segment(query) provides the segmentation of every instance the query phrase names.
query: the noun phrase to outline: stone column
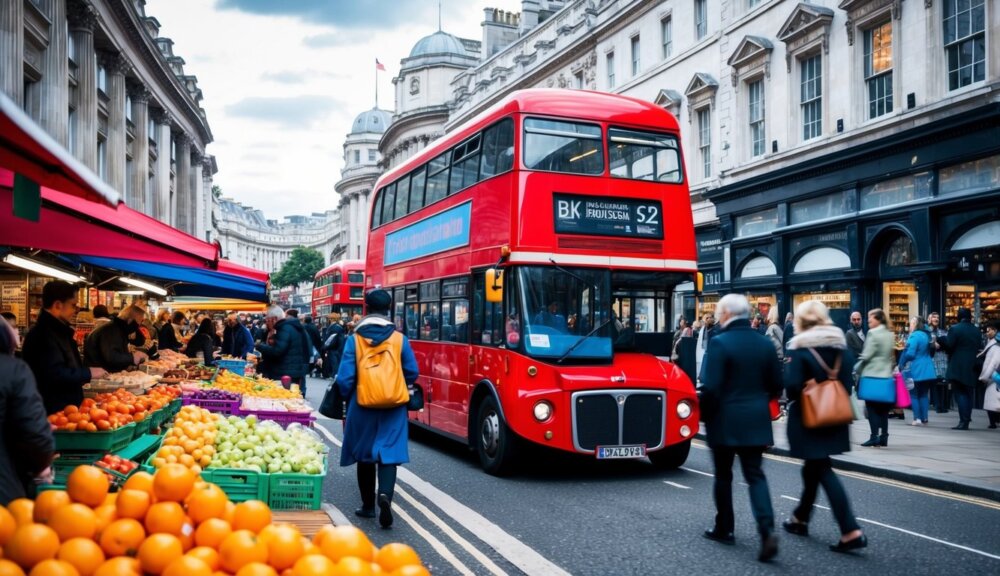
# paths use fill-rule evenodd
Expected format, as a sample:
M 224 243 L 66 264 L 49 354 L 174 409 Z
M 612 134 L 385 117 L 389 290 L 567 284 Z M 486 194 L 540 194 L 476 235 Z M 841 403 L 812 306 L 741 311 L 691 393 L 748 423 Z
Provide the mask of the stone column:
M 99 60 L 106 70 L 107 78 L 108 111 L 107 172 L 107 180 L 110 186 L 124 195 L 126 190 L 126 173 L 127 131 L 125 110 L 126 102 L 126 94 L 125 75 L 130 68 L 128 61 L 122 54 L 101 52 L 99 56 Z
M 24 16 L 23 3 L 16 1 L 0 2 L 0 91 L 12 99 L 19 107 L 23 106 L 23 73 Z
M 171 166 L 170 157 L 172 141 L 171 136 L 172 119 L 169 113 L 161 109 L 153 109 L 151 113 L 155 126 L 154 139 L 156 143 L 157 155 L 152 195 L 153 199 L 153 214 L 155 218 L 164 223 L 171 224 L 173 218 L 170 185 L 170 174 Z
M 192 208 L 191 201 L 191 138 L 182 132 L 173 136 L 177 143 L 175 159 L 176 165 L 174 195 L 176 202 L 175 218 L 172 225 L 181 230 L 190 233 L 190 228 Z
M 203 167 L 203 155 L 200 150 L 193 149 L 191 156 L 190 184 L 189 196 L 190 200 L 189 221 L 189 228 L 188 232 L 192 235 L 204 240 L 204 237 L 198 232 L 202 226 L 201 221 L 203 214 L 203 179 L 202 175 Z
M 351 242 L 348 253 L 351 258 L 359 258 L 359 226 L 361 220 L 359 206 L 359 194 L 355 191 L 351 196 L 350 202 L 351 218 L 352 223 L 350 236 Z
M 211 170 L 211 157 L 207 157 L 203 160 L 201 173 L 203 190 L 202 201 L 203 210 L 200 218 L 199 237 L 204 240 L 211 241 L 215 233 L 212 226 L 212 209 L 214 205 L 212 189 L 213 187 L 213 176 Z
M 66 0 L 50 0 L 48 17 L 51 23 L 49 31 L 49 43 L 42 57 L 43 76 L 39 84 L 38 120 L 40 125 L 48 134 L 65 147 L 68 147 L 68 122 L 69 100 L 68 75 L 69 74 L 67 17 Z
M 129 206 L 148 215 L 153 213 L 152 207 L 146 205 L 147 197 L 146 193 L 149 176 L 149 161 L 148 104 L 150 93 L 141 83 L 129 83 L 127 88 L 132 107 L 132 119 L 134 126 L 133 155 L 133 171 L 131 187 L 133 191 L 133 197 L 126 200 Z
M 73 147 L 76 157 L 85 165 L 96 172 L 97 168 L 97 132 L 98 120 L 97 116 L 98 102 L 97 98 L 96 57 L 94 45 L 94 31 L 97 20 L 96 12 L 89 2 L 82 0 L 71 0 L 68 4 L 67 16 L 69 24 L 69 33 L 73 35 L 76 53 L 77 69 L 76 73 L 78 94 L 76 142 Z

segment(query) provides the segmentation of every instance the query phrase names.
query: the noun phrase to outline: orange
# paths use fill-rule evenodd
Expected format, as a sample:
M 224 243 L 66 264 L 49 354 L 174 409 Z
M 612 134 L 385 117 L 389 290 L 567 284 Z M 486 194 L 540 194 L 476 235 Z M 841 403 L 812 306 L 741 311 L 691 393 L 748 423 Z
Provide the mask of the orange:
M 302 540 L 304 548 L 303 549 L 303 555 L 309 555 L 314 554 L 319 555 L 323 554 L 319 547 L 303 535 Z
M 234 530 L 249 530 L 255 533 L 259 533 L 264 527 L 271 523 L 272 515 L 269 507 L 264 502 L 257 500 L 249 500 L 236 505 L 233 515 L 232 526 Z
M 302 556 L 294 565 L 292 569 L 293 576 L 332 576 L 337 574 L 337 565 L 327 557 L 322 555 L 315 554 Z
M 102 505 L 109 505 L 107 504 L 114 505 L 117 499 L 118 493 L 114 492 L 109 492 L 102 503 Z
M 382 567 L 386 572 L 391 572 L 403 566 L 412 564 L 421 565 L 421 560 L 413 548 L 405 544 L 399 543 L 389 543 L 382 547 L 376 554 L 374 561 Z
M 224 520 L 231 525 L 232 525 L 234 513 L 236 504 L 229 500 L 226 505 L 224 514 L 222 518 Z
M 98 538 L 105 528 L 112 522 L 118 518 L 116 508 L 114 505 L 102 505 L 94 510 L 97 524 L 96 525 L 96 534 Z
M 365 534 L 355 526 L 336 526 L 331 529 L 324 529 L 324 535 L 320 539 L 318 545 L 324 555 L 332 560 L 337 561 L 346 556 L 353 556 L 371 563 L 373 555 L 373 546 Z
M 122 490 L 138 490 L 146 492 L 151 496 L 153 495 L 153 486 L 154 478 L 152 474 L 144 471 L 138 471 L 128 478 L 122 487 Z
M 0 576 L 25 576 L 24 571 L 16 564 L 8 560 L 0 559 Z
M 80 503 L 71 503 L 58 508 L 53 511 L 49 520 L 48 524 L 59 536 L 60 541 L 64 541 L 78 537 L 92 539 L 96 533 L 97 525 L 97 518 L 95 512 L 90 508 Z
M 121 518 L 132 518 L 138 520 L 144 519 L 151 504 L 151 498 L 150 494 L 144 491 L 132 489 L 124 489 L 118 493 L 115 505 L 117 516 Z
M 198 546 L 185 553 L 185 556 L 196 558 L 202 561 L 213 571 L 218 569 L 219 565 L 219 554 L 215 549 L 205 546 Z
M 153 492 L 157 501 L 183 502 L 192 491 L 197 477 L 195 473 L 183 465 L 175 464 L 168 464 L 158 470 L 154 476 L 153 485 Z
M 236 576 L 278 576 L 277 570 L 267 564 L 257 562 L 253 562 L 243 566 L 237 571 Z
M 40 524 L 28 524 L 17 528 L 7 543 L 4 549 L 4 557 L 18 564 L 25 569 L 29 569 L 43 560 L 54 559 L 59 548 L 59 540 L 55 531 L 50 527 Z
M 304 554 L 305 550 L 302 537 L 298 529 L 291 525 L 270 525 L 264 528 L 258 538 L 267 544 L 269 565 L 280 571 L 293 566 L 296 561 Z
M 266 563 L 268 550 L 265 544 L 257 539 L 256 535 L 248 530 L 237 530 L 224 539 L 219 550 L 221 568 L 228 572 L 234 573 L 247 564 L 254 562 Z
M 135 519 L 120 519 L 112 522 L 105 528 L 100 537 L 100 546 L 108 557 L 125 556 L 134 556 L 140 545 L 146 537 L 145 528 Z
M 109 490 L 109 480 L 106 474 L 95 466 L 78 466 L 69 476 L 67 482 L 67 491 L 72 500 L 95 508 L 105 502 Z
M 33 520 L 37 523 L 47 523 L 53 511 L 57 508 L 71 503 L 70 495 L 65 491 L 59 490 L 47 490 L 38 494 L 35 500 L 33 511 Z
M 374 574 L 371 563 L 354 556 L 346 556 L 339 561 L 337 565 L 337 572 L 338 576 L 370 576 Z
M 139 547 L 137 557 L 143 572 L 157 575 L 161 574 L 170 563 L 182 557 L 184 552 L 181 542 L 175 535 L 159 533 L 151 535 L 145 539 Z
M 76 568 L 71 564 L 64 561 L 52 559 L 48 559 L 37 564 L 30 572 L 28 576 L 80 576 Z
M 145 518 L 145 528 L 149 534 L 158 533 L 165 533 L 179 536 L 186 520 L 185 512 L 179 503 L 172 501 L 166 502 L 158 502 L 150 507 Z
M 33 519 L 34 501 L 26 498 L 20 498 L 10 502 L 7 506 L 7 510 L 13 515 L 18 526 L 32 523 Z
M 14 515 L 1 505 L 0 507 L 0 549 L 8 541 L 18 524 Z
M 57 559 L 65 561 L 73 565 L 82 576 L 91 576 L 105 560 L 105 556 L 99 545 L 91 539 L 83 538 L 72 538 L 62 543 L 57 554 Z
M 186 507 L 192 520 L 197 524 L 211 518 L 222 518 L 226 511 L 226 505 L 229 500 L 224 491 L 215 484 L 206 483 L 194 488 L 187 500 Z
M 226 521 L 213 518 L 205 521 L 200 524 L 196 530 L 194 536 L 195 545 L 201 547 L 203 546 L 217 549 L 225 538 L 232 532 L 232 529 Z
M 197 558 L 189 556 L 183 556 L 172 561 L 162 572 L 160 576 L 211 576 L 213 571 L 206 563 Z
M 420 565 L 406 565 L 392 572 L 390 576 L 431 576 L 431 573 L 427 569 Z
M 119 557 L 110 559 L 101 565 L 92 576 L 141 576 L 139 561 L 133 558 Z

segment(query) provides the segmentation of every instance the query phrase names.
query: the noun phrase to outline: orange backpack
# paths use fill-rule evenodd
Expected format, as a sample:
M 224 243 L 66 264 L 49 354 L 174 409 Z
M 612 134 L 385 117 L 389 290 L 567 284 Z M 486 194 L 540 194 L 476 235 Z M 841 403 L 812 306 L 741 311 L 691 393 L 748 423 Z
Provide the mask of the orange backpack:
M 409 396 L 403 373 L 401 357 L 403 340 L 402 334 L 394 331 L 390 337 L 378 345 L 374 345 L 359 334 L 355 334 L 357 377 L 357 401 L 360 406 L 371 408 L 393 408 L 407 404 Z

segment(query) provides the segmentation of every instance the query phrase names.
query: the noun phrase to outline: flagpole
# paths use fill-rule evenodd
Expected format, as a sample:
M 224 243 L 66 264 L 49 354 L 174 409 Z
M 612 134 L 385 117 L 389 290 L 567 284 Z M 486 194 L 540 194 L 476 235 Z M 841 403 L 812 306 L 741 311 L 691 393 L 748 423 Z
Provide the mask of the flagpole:
M 376 58 L 375 77 L 375 107 L 377 110 L 378 106 L 378 61 Z

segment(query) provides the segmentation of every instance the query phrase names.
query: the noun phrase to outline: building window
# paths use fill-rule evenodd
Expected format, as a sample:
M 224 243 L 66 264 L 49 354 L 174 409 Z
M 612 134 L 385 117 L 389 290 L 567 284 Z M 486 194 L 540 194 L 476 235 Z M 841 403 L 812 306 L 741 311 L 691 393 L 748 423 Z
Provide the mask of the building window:
M 712 173 L 711 152 L 711 109 L 707 107 L 697 111 L 698 126 L 699 134 L 699 147 L 703 169 L 702 174 L 704 179 L 710 178 Z
M 614 52 L 609 52 L 606 56 L 607 77 L 607 81 L 608 89 L 613 89 L 615 86 L 615 63 Z
M 576 89 L 584 89 L 584 75 L 582 70 L 574 73 L 574 85 Z
M 98 64 L 96 69 L 96 73 L 97 87 L 99 92 L 107 94 L 107 78 L 106 69 L 102 66 Z
M 779 212 L 777 207 L 773 207 L 761 211 L 745 215 L 737 216 L 735 220 L 736 238 L 753 235 L 769 233 L 779 226 Z
M 75 64 L 77 60 L 77 50 L 75 40 L 73 34 L 67 34 L 67 53 L 69 61 Z
M 353 153 L 353 163 L 356 164 L 360 163 L 360 150 L 354 150 Z
M 868 118 L 875 118 L 891 112 L 893 108 L 892 67 L 892 25 L 890 20 L 864 32 L 864 53 L 865 81 L 867 90 L 868 110 Z
M 666 59 L 670 57 L 672 53 L 672 21 L 670 17 L 661 20 L 662 59 Z
M 860 207 L 861 211 L 882 208 L 916 200 L 924 199 L 931 197 L 933 178 L 933 172 L 923 172 L 879 182 L 875 184 L 862 187 L 860 197 Z
M 69 151 L 75 155 L 78 151 L 76 140 L 78 129 L 78 116 L 76 110 L 73 108 L 69 108 L 68 115 L 68 121 L 67 125 L 68 133 L 68 145 Z
M 640 70 L 640 38 L 638 35 L 631 38 L 631 56 L 632 76 L 638 75 Z
M 696 40 L 702 40 L 707 34 L 707 0 L 695 0 L 695 20 Z
M 107 181 L 108 176 L 107 167 L 107 145 L 105 140 L 98 140 L 97 149 L 97 153 L 98 173 L 101 179 Z
M 757 80 L 747 84 L 748 92 L 748 114 L 750 134 L 750 139 L 751 157 L 755 157 L 762 156 L 765 152 L 765 122 L 764 91 L 763 80 Z
M 751 10 L 762 3 L 762 0 L 747 0 L 748 10 Z
M 131 122 L 133 118 L 132 117 L 132 102 L 130 96 L 126 96 L 125 105 L 125 116 L 127 121 Z
M 376 157 L 377 151 L 374 149 L 369 149 L 368 152 L 368 161 L 371 162 L 375 162 L 377 159 L 377 155 Z
M 842 216 L 853 212 L 853 190 L 849 190 L 791 203 L 789 218 L 792 225 Z
M 954 90 L 985 79 L 985 0 L 944 0 L 944 41 L 948 65 L 948 89 Z
M 808 140 L 820 136 L 822 132 L 822 91 L 821 54 L 800 61 L 801 103 L 801 109 L 803 129 L 803 140 Z

